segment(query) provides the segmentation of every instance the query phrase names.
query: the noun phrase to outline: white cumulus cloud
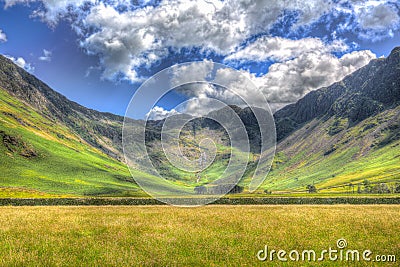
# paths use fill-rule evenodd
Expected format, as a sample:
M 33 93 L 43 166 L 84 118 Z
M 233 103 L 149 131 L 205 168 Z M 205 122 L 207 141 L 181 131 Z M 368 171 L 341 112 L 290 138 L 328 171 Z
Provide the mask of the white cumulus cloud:
M 93 7 L 83 22 L 84 27 L 99 29 L 83 40 L 82 45 L 89 53 L 99 55 L 104 69 L 103 77 L 110 79 L 121 73 L 133 81 L 139 81 L 140 77 L 135 69 L 141 66 L 150 66 L 168 55 L 168 49 L 179 51 L 184 48 L 200 48 L 204 52 L 210 51 L 225 56 L 235 51 L 239 45 L 249 37 L 259 33 L 266 32 L 286 10 L 299 11 L 299 25 L 313 22 L 332 8 L 331 3 L 323 0 L 301 1 L 277 1 L 273 0 L 253 1 L 236 0 L 220 1 L 216 0 L 204 1 L 198 1 L 164 0 L 154 7 L 150 6 L 121 13 L 113 6 L 102 3 Z
M 4 55 L 11 60 L 18 66 L 22 68 L 31 73 L 35 72 L 34 71 L 34 67 L 29 63 L 27 63 L 25 59 L 21 57 L 17 57 L 17 58 L 7 55 Z
M 43 55 L 39 57 L 39 60 L 44 61 L 50 62 L 52 57 L 52 52 L 45 49 L 43 49 Z
M 333 14 L 337 17 L 343 17 L 343 22 L 338 26 L 337 35 L 355 32 L 363 39 L 376 40 L 393 36 L 393 31 L 400 29 L 399 6 L 394 0 L 235 0 L 161 0 L 155 5 L 139 6 L 128 0 L 5 0 L 5 8 L 20 3 L 39 2 L 43 4 L 32 14 L 40 17 L 51 25 L 55 25 L 61 18 L 68 16 L 72 20 L 73 26 L 80 36 L 80 43 L 87 53 L 98 56 L 103 78 L 111 80 L 122 77 L 133 82 L 142 82 L 144 78 L 139 71 L 142 68 L 148 68 L 168 57 L 171 50 L 177 52 L 187 49 L 197 48 L 207 59 L 207 53 L 211 52 L 225 58 L 225 62 L 240 61 L 260 61 L 270 60 L 285 63 L 279 67 L 284 68 L 287 60 L 298 61 L 301 56 L 313 66 L 316 61 L 330 60 L 339 67 L 338 59 L 331 55 L 332 52 L 345 52 L 348 48 L 342 40 L 336 40 L 327 45 L 317 38 L 309 38 L 294 40 L 270 35 L 271 27 L 280 21 L 295 17 L 287 29 L 294 32 L 303 27 L 307 28 L 318 22 L 326 15 Z M 322 78 L 312 77 L 310 82 L 314 84 L 326 84 L 317 82 Z M 327 81 L 332 81 L 334 74 L 327 73 Z M 318 55 L 311 59 L 313 51 L 319 51 Z M 254 36 L 262 36 L 256 40 L 249 42 Z M 121 9 L 121 5 L 128 8 Z
M 330 53 L 317 51 L 308 51 L 295 58 L 280 62 L 271 65 L 268 72 L 264 75 L 258 77 L 250 72 L 243 70 L 241 71 L 243 75 L 236 75 L 231 69 L 227 68 L 218 69 L 211 82 L 224 86 L 225 88 L 205 83 L 196 83 L 183 86 L 177 89 L 177 91 L 191 98 L 185 106 L 182 112 L 196 115 L 201 114 L 205 114 L 215 108 L 208 106 L 209 98 L 217 99 L 226 104 L 234 104 L 240 106 L 244 104 L 262 107 L 265 103 L 258 93 L 261 92 L 269 102 L 272 110 L 276 110 L 288 103 L 295 102 L 309 92 L 332 84 L 341 80 L 348 75 L 367 64 L 377 56 L 368 50 L 356 51 L 345 54 L 341 57 L 337 57 Z M 199 66 L 186 66 L 185 71 L 190 69 L 195 73 Z M 212 74 L 202 73 L 202 75 L 210 76 Z M 246 100 L 245 104 L 242 100 Z
M 280 63 L 276 63 L 270 66 L 268 73 L 260 77 L 253 76 L 253 80 L 261 89 L 269 101 L 274 102 L 292 102 L 296 101 L 312 90 L 331 85 L 335 82 L 342 80 L 346 76 L 369 63 L 371 59 L 377 58 L 370 50 L 365 51 L 356 51 L 344 55 L 340 58 L 328 53 L 320 53 L 317 51 L 306 53 L 292 60 Z
M 387 38 L 391 38 L 394 36 L 394 32 L 400 28 L 400 8 L 399 3 L 396 4 L 397 1 L 385 0 L 342 0 L 343 4 L 340 8 L 341 11 L 354 18 L 355 23 L 345 24 L 341 26 L 341 30 L 348 31 L 357 32 L 360 38 L 373 41 L 378 41 Z
M 358 23 L 360 24 L 362 28 L 367 29 L 372 29 L 383 30 L 393 26 L 399 23 L 400 19 L 398 12 L 393 5 L 382 4 L 374 5 L 373 2 L 369 5 L 365 5 L 360 7 L 356 9 L 358 19 Z
M 19 3 L 42 2 L 43 7 L 36 10 L 34 14 L 40 17 L 51 25 L 55 24 L 63 17 L 72 12 L 77 20 L 73 27 L 84 37 L 81 43 L 89 54 L 98 55 L 103 68 L 103 78 L 112 79 L 121 74 L 135 83 L 143 80 L 137 72 L 138 67 L 148 67 L 166 57 L 169 49 L 179 51 L 183 48 L 199 48 L 204 52 L 210 51 L 225 56 L 235 51 L 241 43 L 255 34 L 266 33 L 270 28 L 285 11 L 293 11 L 298 13 L 298 20 L 296 26 L 306 25 L 316 21 L 333 8 L 332 2 L 323 0 L 295 0 L 287 1 L 265 0 L 256 1 L 240 0 L 229 0 L 225 1 L 213 0 L 206 1 L 200 0 L 164 0 L 153 6 L 130 8 L 123 12 L 118 8 L 121 4 L 129 6 L 131 2 L 120 0 L 109 1 L 81 0 L 6 0 L 6 8 Z
M 4 33 L 2 29 L 0 29 L 0 43 L 3 42 L 7 42 L 7 37 L 5 33 Z
M 146 114 L 146 117 L 150 120 L 161 120 L 166 118 L 170 116 L 180 114 L 175 109 L 167 110 L 162 107 L 156 106 Z
M 260 62 L 268 60 L 277 61 L 283 61 L 298 57 L 303 54 L 308 52 L 317 51 L 321 53 L 343 52 L 349 49 L 349 48 L 343 41 L 339 40 L 334 41 L 330 44 L 326 45 L 320 38 L 306 38 L 295 40 L 279 37 L 272 37 L 264 36 L 257 39 L 243 48 L 225 58 L 226 61 L 234 60 L 241 61 L 255 61 Z
M 73 10 L 78 11 L 79 7 L 83 6 L 86 3 L 90 3 L 94 4 L 97 0 L 5 0 L 5 8 L 11 7 L 17 4 L 27 4 L 33 2 L 42 2 L 44 9 L 40 8 L 34 11 L 33 15 L 39 17 L 44 21 L 48 23 L 49 25 L 54 26 L 59 22 L 59 19 L 68 14 Z
M 173 88 L 181 84 L 190 83 L 207 80 L 209 78 L 214 67 L 214 62 L 211 60 L 205 60 L 197 62 L 192 62 L 188 64 L 182 65 L 178 67 L 174 67 L 171 71 L 172 78 L 170 80 L 170 87 Z M 180 88 L 181 91 L 190 86 Z

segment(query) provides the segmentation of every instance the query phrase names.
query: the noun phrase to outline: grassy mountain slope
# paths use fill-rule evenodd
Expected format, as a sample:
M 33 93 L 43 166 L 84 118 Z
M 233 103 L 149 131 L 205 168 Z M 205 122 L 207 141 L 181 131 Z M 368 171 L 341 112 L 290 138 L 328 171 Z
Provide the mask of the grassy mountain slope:
M 317 188 L 329 190 L 344 190 L 350 184 L 359 184 L 367 179 L 372 182 L 387 182 L 391 183 L 400 182 L 400 48 L 395 48 L 388 58 L 375 60 L 363 68 L 346 77 L 344 80 L 329 87 L 312 92 L 296 103 L 279 110 L 275 115 L 279 143 L 273 169 L 263 187 L 275 190 L 304 190 L 307 184 L 315 184 Z
M 10 60 L 0 55 L 0 87 L 19 100 L 31 107 L 39 114 L 52 123 L 60 123 L 66 126 L 71 131 L 83 139 L 92 146 L 98 148 L 108 155 L 121 161 L 123 160 L 121 130 L 123 121 L 123 117 L 113 114 L 100 112 L 86 108 L 74 102 L 69 100 L 64 96 L 56 92 L 44 83 L 35 77 L 16 65 Z
M 346 191 L 349 184 L 359 184 L 366 179 L 377 183 L 386 182 L 391 185 L 400 180 L 400 130 L 399 126 L 400 110 L 400 48 L 395 48 L 388 58 L 375 60 L 336 84 L 312 92 L 297 102 L 282 109 L 275 114 L 278 141 L 277 152 L 271 171 L 261 188 L 276 191 L 304 191 L 307 185 L 313 184 L 319 189 L 330 191 Z M 0 195 L 47 197 L 51 195 L 91 195 L 138 196 L 144 194 L 135 183 L 122 160 L 121 130 L 123 118 L 109 113 L 103 113 L 88 109 L 67 99 L 5 58 L 0 56 Z M 160 136 L 162 121 L 149 122 L 146 135 L 147 149 L 154 166 L 143 166 L 139 164 L 132 174 L 147 178 L 147 183 L 156 184 L 159 180 L 150 174 L 156 169 L 171 181 L 191 186 L 207 183 L 219 177 L 227 166 L 231 152 L 230 143 L 221 127 L 210 121 L 200 118 L 186 125 L 179 137 L 179 144 L 186 157 L 195 161 L 201 156 L 199 141 L 207 137 L 213 139 L 217 147 L 215 161 L 203 173 L 187 173 L 169 164 L 161 149 Z M 241 184 L 246 185 L 257 162 L 260 142 L 260 135 L 254 115 L 248 109 L 234 108 L 244 123 L 250 139 L 251 152 L 249 165 Z M 140 158 L 146 151 L 134 151 Z M 220 115 L 224 117 L 224 110 L 219 110 Z
M 0 196 L 26 196 L 71 195 L 143 195 L 133 180 L 125 165 L 101 152 L 100 150 L 89 145 L 79 136 L 71 132 L 69 128 L 61 123 L 50 120 L 37 112 L 32 108 L 11 95 L 4 90 L 0 89 L 0 183 L 1 187 Z
M 307 185 L 314 184 L 318 189 L 332 191 L 346 191 L 349 184 L 360 184 L 366 179 L 372 182 L 386 182 L 391 183 L 400 182 L 400 154 L 399 125 L 400 107 L 384 111 L 349 128 L 347 119 L 333 117 L 325 121 L 316 119 L 311 121 L 285 139 L 279 144 L 272 170 L 263 186 L 265 188 L 275 190 L 305 190 Z
M 179 137 L 176 141 L 180 148 L 184 157 L 192 161 L 195 166 L 203 168 L 209 166 L 201 172 L 191 172 L 180 169 L 169 164 L 164 152 L 170 153 L 179 159 L 179 150 L 174 146 L 170 149 L 168 142 L 161 143 L 161 133 L 164 121 L 158 121 L 150 122 L 147 128 L 148 135 L 146 139 L 147 151 L 155 169 L 169 180 L 194 186 L 211 183 L 222 176 L 220 175 L 235 177 L 242 171 L 242 168 L 232 168 L 229 174 L 224 172 L 228 166 L 231 155 L 234 154 L 245 161 L 248 157 L 252 165 L 256 161 L 257 153 L 260 149 L 258 143 L 260 138 L 255 132 L 253 135 L 258 138 L 252 138 L 249 145 L 251 150 L 249 155 L 236 148 L 231 148 L 229 137 L 224 128 L 215 121 L 208 118 L 197 118 L 188 122 L 179 132 Z M 216 117 L 220 117 L 220 121 L 228 120 L 225 109 L 213 111 L 217 113 Z M 239 115 L 247 114 L 249 109 L 242 109 L 236 106 L 232 106 Z M 206 140 L 212 140 L 213 144 L 210 148 L 201 142 Z M 163 134 L 176 136 L 175 129 L 170 132 L 167 131 Z M 215 157 L 213 161 L 209 162 L 213 156 L 212 152 L 215 144 Z M 231 167 L 238 165 L 234 163 Z

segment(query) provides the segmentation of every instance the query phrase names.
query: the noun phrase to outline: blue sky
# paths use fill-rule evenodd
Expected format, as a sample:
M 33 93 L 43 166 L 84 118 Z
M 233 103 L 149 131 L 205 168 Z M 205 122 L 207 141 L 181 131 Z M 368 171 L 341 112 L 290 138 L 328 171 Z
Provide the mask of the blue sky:
M 224 64 L 243 71 L 260 89 L 272 105 L 279 107 L 287 103 L 294 102 L 308 92 L 337 81 L 366 64 L 375 57 L 387 56 L 394 47 L 400 45 L 400 1 L 374 0 L 343 0 L 327 1 L 323 0 L 281 1 L 270 0 L 256 1 L 180 1 L 176 0 L 156 1 L 139 1 L 134 4 L 127 0 L 73 0 L 69 1 L 39 0 L 0 0 L 0 53 L 7 56 L 70 99 L 90 108 L 123 115 L 134 92 L 147 78 L 161 70 L 174 64 L 197 60 L 205 60 Z M 170 94 L 159 103 L 157 111 L 160 116 L 167 114 L 180 100 L 210 93 L 210 89 L 200 89 L 191 95 Z M 138 118 L 149 111 L 137 106 Z

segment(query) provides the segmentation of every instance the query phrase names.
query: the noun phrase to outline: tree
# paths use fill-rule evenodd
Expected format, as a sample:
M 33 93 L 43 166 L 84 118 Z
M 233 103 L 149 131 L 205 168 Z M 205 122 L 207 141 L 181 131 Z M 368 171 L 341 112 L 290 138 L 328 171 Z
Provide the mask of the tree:
M 395 193 L 400 193 L 400 183 L 396 183 L 395 189 Z
M 201 194 L 206 194 L 207 192 L 207 188 L 205 186 L 201 185 L 202 186 L 196 186 L 194 189 L 195 193 L 200 195 Z
M 381 183 L 380 186 L 380 193 L 385 194 L 390 193 L 390 191 L 389 186 L 385 183 Z
M 349 190 L 349 194 L 352 190 L 352 193 L 354 193 L 354 187 L 355 185 L 351 183 L 348 184 Z
M 306 187 L 308 191 L 308 193 L 316 193 L 317 192 L 317 188 L 313 185 L 307 185 L 307 187 Z
M 372 189 L 370 182 L 368 180 L 364 180 L 363 182 L 364 188 L 364 192 L 366 193 L 370 193 Z
M 376 193 L 382 194 L 389 193 L 390 193 L 390 190 L 386 183 L 381 183 L 377 185 L 372 188 L 371 192 Z

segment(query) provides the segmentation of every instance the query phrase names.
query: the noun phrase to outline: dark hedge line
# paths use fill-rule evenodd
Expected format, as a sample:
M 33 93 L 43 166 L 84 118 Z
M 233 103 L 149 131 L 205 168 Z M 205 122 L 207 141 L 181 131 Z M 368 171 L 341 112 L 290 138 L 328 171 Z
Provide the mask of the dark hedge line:
M 216 205 L 216 204 L 225 205 L 289 205 L 297 204 L 313 205 L 352 204 L 400 204 L 400 197 L 347 197 L 318 198 L 306 197 L 272 197 L 270 198 L 222 198 L 211 204 Z M 94 206 L 117 205 L 164 205 L 166 204 L 158 200 L 146 198 L 62 198 L 40 199 L 22 199 L 2 198 L 0 201 L 0 206 Z M 195 199 L 185 198 L 181 198 L 179 202 L 182 205 L 190 205 L 196 203 Z
M 314 197 L 316 198 L 308 197 L 273 197 L 269 198 L 230 198 L 223 198 L 214 203 L 217 204 L 245 205 L 288 205 L 292 204 L 297 205 L 301 204 L 306 205 L 315 205 L 350 204 L 400 204 L 400 197 L 388 197 L 384 198 L 374 197 L 367 197 L 363 198 L 359 197 L 335 197 L 327 198 L 320 197 L 322 198 Z

